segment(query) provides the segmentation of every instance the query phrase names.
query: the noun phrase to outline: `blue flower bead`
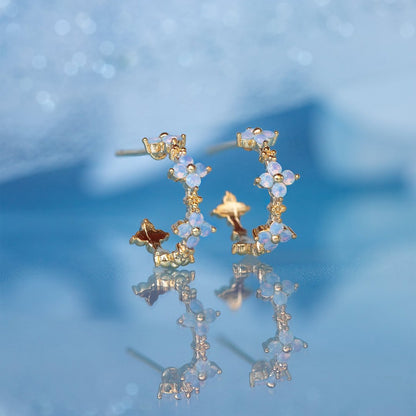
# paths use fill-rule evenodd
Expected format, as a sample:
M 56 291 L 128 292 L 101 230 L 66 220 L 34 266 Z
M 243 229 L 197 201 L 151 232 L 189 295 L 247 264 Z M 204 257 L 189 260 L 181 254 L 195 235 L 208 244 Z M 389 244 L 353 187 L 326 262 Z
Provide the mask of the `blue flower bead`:
M 207 175 L 208 171 L 207 167 L 201 163 L 194 163 L 193 157 L 186 155 L 179 157 L 178 163 L 173 166 L 173 177 L 177 180 L 184 180 L 189 187 L 192 188 L 199 186 L 201 183 L 201 178 Z M 190 172 L 188 168 L 191 165 L 195 166 L 195 170 Z
M 179 237 L 186 239 L 186 244 L 188 248 L 193 248 L 199 243 L 200 237 L 207 237 L 212 231 L 212 227 L 209 223 L 205 221 L 203 215 L 200 213 L 196 213 L 194 212 L 189 215 L 187 222 L 182 223 L 177 226 L 177 233 Z M 191 234 L 194 227 L 199 229 L 199 234 L 195 236 Z

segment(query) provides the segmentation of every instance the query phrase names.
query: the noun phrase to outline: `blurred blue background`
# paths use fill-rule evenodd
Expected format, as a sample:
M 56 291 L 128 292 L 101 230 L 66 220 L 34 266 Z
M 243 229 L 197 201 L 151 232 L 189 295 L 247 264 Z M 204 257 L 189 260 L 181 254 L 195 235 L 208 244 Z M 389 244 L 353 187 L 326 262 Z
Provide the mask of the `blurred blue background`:
M 416 232 L 416 3 L 410 0 L 304 1 L 141 1 L 105 2 L 0 0 L 0 144 L 1 262 L 0 293 L 0 415 L 40 415 L 245 414 L 273 412 L 315 415 L 413 415 L 416 411 L 415 308 Z M 233 261 L 228 227 L 215 217 L 210 220 L 219 230 L 197 246 L 194 285 L 203 304 L 223 312 L 209 331 L 210 355 L 224 373 L 207 384 L 196 399 L 180 402 L 155 399 L 160 375 L 124 352 L 131 346 L 165 366 L 179 366 L 191 359 L 190 333 L 174 323 L 184 310 L 175 293 L 164 294 L 151 308 L 131 291 L 131 286 L 147 279 L 153 268 L 150 254 L 127 243 L 145 216 L 165 231 L 184 214 L 181 186 L 165 179 L 170 161 L 155 162 L 149 158 L 115 159 L 115 149 L 140 147 L 142 136 L 155 136 L 164 131 L 187 134 L 189 153 L 214 168 L 201 185 L 202 209 L 206 216 L 220 201 L 226 189 L 252 207 L 242 223 L 249 229 L 265 221 L 267 194 L 251 185 L 262 170 L 255 154 L 236 149 L 210 156 L 205 151 L 211 146 L 231 139 L 248 126 L 279 130 L 278 161 L 303 176 L 288 192 L 284 219 L 299 236 L 263 259 L 282 277 L 300 284 L 288 304 L 293 332 L 310 344 L 308 349 L 290 360 L 293 380 L 272 390 L 248 385 L 249 366 L 216 341 L 224 334 L 257 360 L 263 357 L 261 343 L 275 334 L 271 306 L 255 298 L 256 280 L 246 281 L 253 294 L 234 312 L 213 293 L 231 280 Z

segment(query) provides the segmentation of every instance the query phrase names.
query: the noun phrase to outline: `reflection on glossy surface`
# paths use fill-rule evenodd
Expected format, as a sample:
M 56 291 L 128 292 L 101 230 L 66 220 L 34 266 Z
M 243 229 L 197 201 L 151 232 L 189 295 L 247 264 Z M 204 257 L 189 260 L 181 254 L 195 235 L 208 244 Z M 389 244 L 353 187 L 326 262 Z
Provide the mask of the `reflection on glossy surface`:
M 285 280 L 281 281 L 279 276 L 273 272 L 272 267 L 260 262 L 253 261 L 251 257 L 240 263 L 233 264 L 233 272 L 234 276 L 229 286 L 216 291 L 217 296 L 225 300 L 231 309 L 236 309 L 240 308 L 244 299 L 250 295 L 250 291 L 244 287 L 245 280 L 252 275 L 256 277 L 260 285 L 256 293 L 257 298 L 271 303 L 274 311 L 273 319 L 276 323 L 276 334 L 262 344 L 264 352 L 273 357 L 268 359 L 256 361 L 225 337 L 221 338 L 222 343 L 252 365 L 249 377 L 250 386 L 253 387 L 257 384 L 264 384 L 271 388 L 276 387 L 276 381 L 291 380 L 291 376 L 288 367 L 288 361 L 292 354 L 308 347 L 307 343 L 299 338 L 293 336 L 289 327 L 289 322 L 292 317 L 286 310 L 288 299 L 298 289 L 298 284 Z
M 132 287 L 134 293 L 145 299 L 149 305 L 153 305 L 159 296 L 171 290 L 178 292 L 179 299 L 185 306 L 186 311 L 177 321 L 178 325 L 191 329 L 193 340 L 191 344 L 193 355 L 191 361 L 178 368 L 174 367 L 164 368 L 139 352 L 129 348 L 128 352 L 135 357 L 143 361 L 161 373 L 161 380 L 157 396 L 160 400 L 163 396 L 172 396 L 178 400 L 183 397 L 190 398 L 193 393 L 198 394 L 208 379 L 220 374 L 223 370 L 214 362 L 207 359 L 207 351 L 210 347 L 207 338 L 209 326 L 221 313 L 210 308 L 204 308 L 202 304 L 197 298 L 197 290 L 188 286 L 195 278 L 195 271 L 157 268 L 147 281 L 139 283 Z

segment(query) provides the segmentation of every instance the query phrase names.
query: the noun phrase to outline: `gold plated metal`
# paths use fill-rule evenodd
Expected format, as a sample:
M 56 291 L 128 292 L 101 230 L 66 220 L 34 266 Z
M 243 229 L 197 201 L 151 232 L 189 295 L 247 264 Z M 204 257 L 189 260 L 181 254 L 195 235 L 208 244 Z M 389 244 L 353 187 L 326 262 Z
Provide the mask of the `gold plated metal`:
M 242 203 L 237 201 L 236 197 L 230 192 L 226 191 L 225 195 L 223 198 L 223 203 L 217 206 L 212 212 L 212 214 L 222 218 L 226 218 L 228 222 L 233 228 L 232 240 L 235 240 L 240 237 L 241 238 L 247 235 L 247 231 L 241 224 L 240 217 L 250 210 L 250 207 Z
M 304 341 L 293 336 L 289 327 L 289 321 L 293 318 L 286 310 L 288 298 L 298 289 L 298 284 L 285 280 L 281 281 L 270 266 L 248 257 L 242 262 L 233 265 L 233 272 L 234 276 L 229 286 L 221 288 L 215 292 L 218 297 L 224 299 L 230 308 L 235 310 L 241 306 L 244 298 L 250 296 L 250 291 L 246 290 L 244 286 L 246 279 L 253 276 L 258 280 L 259 286 L 256 292 L 256 298 L 271 303 L 274 311 L 273 318 L 276 325 L 275 335 L 262 343 L 263 351 L 271 358 L 267 359 L 256 360 L 249 356 L 238 346 L 224 336 L 220 337 L 220 342 L 251 365 L 251 370 L 249 374 L 249 383 L 252 388 L 257 384 L 263 384 L 270 388 L 276 387 L 276 381 L 291 380 L 288 365 L 288 361 L 294 353 L 307 348 L 308 344 Z M 238 299 L 237 293 L 247 293 Z
M 207 355 L 210 345 L 207 340 L 207 334 L 209 326 L 221 313 L 210 308 L 205 308 L 197 298 L 197 290 L 190 287 L 190 283 L 195 279 L 195 271 L 156 268 L 153 275 L 148 278 L 147 282 L 142 282 L 132 287 L 134 293 L 145 299 L 149 305 L 153 305 L 160 295 L 172 290 L 177 292 L 180 300 L 185 306 L 185 313 L 177 320 L 177 324 L 190 329 L 192 334 L 192 341 L 191 346 L 193 353 L 191 361 L 179 367 L 164 367 L 144 355 L 140 352 L 131 348 L 126 349 L 129 354 L 145 363 L 160 373 L 161 377 L 157 396 L 160 400 L 165 396 L 172 396 L 178 400 L 184 397 L 189 399 L 193 393 L 198 394 L 208 379 L 222 373 L 221 368 L 214 362 L 209 360 Z
M 195 261 L 194 256 L 195 247 L 198 243 L 201 237 L 205 237 L 217 229 L 207 223 L 200 211 L 199 205 L 202 201 L 202 197 L 198 195 L 199 186 L 202 178 L 210 172 L 211 168 L 200 163 L 196 163 L 187 153 L 185 135 L 171 135 L 165 132 L 154 138 L 143 138 L 144 150 L 121 150 L 116 152 L 116 156 L 134 156 L 149 155 L 156 160 L 168 158 L 176 164 L 168 170 L 168 178 L 182 183 L 185 189 L 184 203 L 186 207 L 185 218 L 172 225 L 172 231 L 182 239 L 172 251 L 166 250 L 161 246 L 169 237 L 169 233 L 155 228 L 150 219 L 144 219 L 139 230 L 130 239 L 130 244 L 135 244 L 139 246 L 145 246 L 153 255 L 155 267 L 175 267 L 184 266 Z
M 276 160 L 276 150 L 270 149 L 276 142 L 279 133 L 265 130 L 258 127 L 248 129 L 243 133 L 237 133 L 235 145 L 247 151 L 257 151 L 259 155 L 259 161 L 265 165 L 267 171 L 254 180 L 254 185 L 260 188 L 267 189 L 270 195 L 270 202 L 267 207 L 269 214 L 268 220 L 263 224 L 253 228 L 250 237 L 241 223 L 241 217 L 251 208 L 241 202 L 230 192 L 226 191 L 223 202 L 214 209 L 211 214 L 226 219 L 233 229 L 231 238 L 234 242 L 232 246 L 232 254 L 259 256 L 270 252 L 276 248 L 278 244 L 297 237 L 296 233 L 288 225 L 283 224 L 281 216 L 286 211 L 286 207 L 283 203 L 283 198 L 286 194 L 288 186 L 300 178 L 300 174 L 295 174 L 289 170 L 282 171 L 282 167 Z M 226 143 L 223 148 L 230 147 Z

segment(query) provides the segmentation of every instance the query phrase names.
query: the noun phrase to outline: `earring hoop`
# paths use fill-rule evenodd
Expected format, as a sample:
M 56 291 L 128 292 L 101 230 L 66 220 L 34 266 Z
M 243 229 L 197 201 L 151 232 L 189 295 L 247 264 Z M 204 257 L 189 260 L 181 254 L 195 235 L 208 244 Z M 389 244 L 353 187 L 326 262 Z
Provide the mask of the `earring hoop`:
M 201 179 L 211 171 L 211 167 L 198 163 L 194 163 L 194 159 L 187 154 L 186 143 L 186 135 L 171 135 L 165 132 L 156 137 L 142 139 L 145 149 L 141 150 L 121 150 L 116 152 L 116 156 L 134 156 L 149 155 L 156 160 L 161 160 L 167 157 L 176 164 L 168 170 L 168 178 L 183 184 L 185 191 L 184 203 L 186 207 L 185 218 L 174 223 L 171 227 L 173 232 L 183 239 L 176 246 L 175 250 L 169 251 L 162 247 L 162 243 L 169 238 L 169 233 L 155 228 L 152 222 L 146 218 L 142 221 L 140 229 L 130 239 L 130 244 L 135 244 L 139 246 L 145 246 L 148 251 L 153 254 L 154 263 L 156 267 L 171 267 L 176 268 L 194 262 L 194 250 L 201 237 L 206 237 L 217 229 L 205 221 L 199 207 L 203 199 L 198 194 Z
M 300 338 L 294 337 L 288 324 L 292 317 L 287 311 L 288 298 L 297 291 L 299 285 L 288 280 L 281 280 L 279 276 L 273 272 L 273 268 L 263 262 L 244 261 L 233 265 L 233 278 L 230 285 L 216 291 L 216 296 L 226 301 L 229 307 L 234 310 L 240 307 L 245 297 L 249 297 L 250 293 L 245 287 L 245 280 L 249 277 L 254 275 L 260 285 L 255 294 L 258 299 L 271 303 L 274 312 L 273 319 L 276 325 L 275 335 L 262 343 L 263 350 L 268 355 L 269 359 L 256 360 L 243 351 L 240 347 L 225 337 L 220 337 L 220 342 L 251 365 L 251 370 L 249 376 L 249 385 L 253 387 L 258 384 L 265 384 L 270 388 L 276 387 L 276 381 L 291 380 L 288 363 L 292 355 L 297 352 L 308 348 L 308 344 Z
M 193 393 L 198 394 L 208 379 L 222 373 L 221 368 L 213 361 L 209 360 L 207 355 L 210 345 L 207 340 L 207 336 L 210 324 L 214 322 L 220 315 L 220 311 L 204 307 L 197 297 L 197 290 L 190 287 L 190 283 L 195 280 L 195 272 L 186 270 L 164 269 L 155 269 L 153 275 L 148 278 L 147 282 L 142 282 L 132 287 L 134 293 L 143 298 L 150 306 L 157 300 L 158 296 L 172 290 L 176 291 L 179 296 L 179 301 L 185 305 L 185 312 L 177 321 L 177 325 L 191 329 L 192 339 L 191 347 L 193 351 L 191 361 L 179 367 L 164 367 L 135 350 L 128 348 L 127 352 L 149 365 L 161 374 L 161 379 L 157 396 L 159 400 L 166 396 L 172 396 L 178 400 L 183 397 L 190 398 Z
M 233 229 L 231 238 L 234 242 L 232 248 L 232 254 L 259 256 L 273 251 L 278 245 L 298 236 L 288 225 L 282 223 L 281 214 L 286 211 L 286 207 L 283 203 L 283 199 L 287 192 L 287 187 L 300 178 L 300 174 L 295 174 L 290 170 L 282 170 L 282 166 L 276 161 L 276 150 L 270 149 L 274 145 L 279 134 L 277 130 L 273 132 L 257 127 L 253 129 L 248 127 L 243 133 L 237 133 L 235 145 L 247 151 L 256 150 L 259 154 L 259 161 L 265 165 L 266 171 L 254 180 L 254 185 L 260 188 L 267 189 L 270 195 L 270 202 L 267 206 L 269 215 L 265 224 L 255 227 L 252 231 L 253 239 L 249 238 L 246 230 L 241 223 L 241 216 L 250 210 L 249 206 L 241 202 L 230 192 L 226 191 L 223 202 L 214 209 L 211 214 L 226 219 Z M 229 144 L 223 144 L 222 148 L 230 147 Z

